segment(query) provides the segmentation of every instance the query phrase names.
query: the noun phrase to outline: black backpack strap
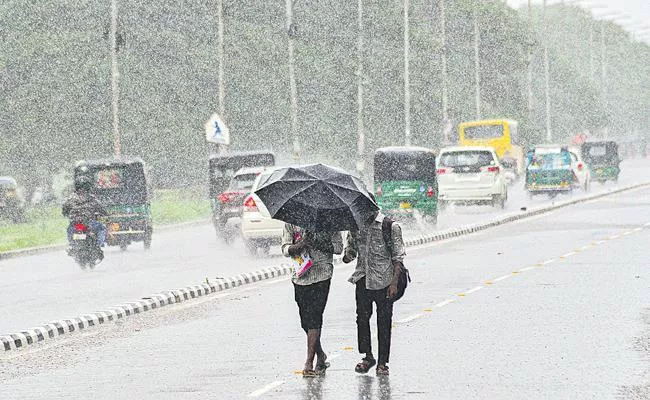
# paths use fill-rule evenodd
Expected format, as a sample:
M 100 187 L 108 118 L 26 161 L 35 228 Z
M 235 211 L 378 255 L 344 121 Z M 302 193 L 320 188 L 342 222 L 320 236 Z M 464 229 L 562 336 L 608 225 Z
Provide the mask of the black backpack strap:
M 393 220 L 385 216 L 382 222 L 382 233 L 385 244 L 388 249 L 392 259 L 393 248 L 392 235 L 392 226 L 394 222 Z

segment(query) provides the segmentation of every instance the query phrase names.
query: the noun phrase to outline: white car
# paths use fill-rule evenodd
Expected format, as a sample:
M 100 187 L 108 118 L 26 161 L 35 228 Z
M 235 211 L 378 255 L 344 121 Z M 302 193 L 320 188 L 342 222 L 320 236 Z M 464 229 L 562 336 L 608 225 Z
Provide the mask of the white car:
M 271 245 L 280 245 L 284 226 L 284 222 L 278 220 L 272 219 L 266 207 L 254 193 L 276 168 L 268 168 L 259 174 L 254 182 L 250 193 L 244 199 L 241 221 L 241 235 L 244 240 L 248 252 L 252 255 L 257 255 L 259 249 L 265 254 L 268 253 Z
M 577 180 L 576 184 L 585 192 L 587 192 L 590 190 L 591 182 L 591 174 L 590 169 L 586 162 L 582 159 L 581 150 L 578 148 L 573 147 L 569 147 L 568 149 L 571 155 L 572 162 L 571 162 L 573 171 L 575 176 Z
M 437 159 L 437 168 L 436 172 L 439 190 L 439 205 L 443 206 L 448 203 L 473 204 L 490 204 L 496 207 L 504 208 L 507 200 L 507 183 L 503 173 L 503 169 L 493 148 L 476 146 L 442 148 Z

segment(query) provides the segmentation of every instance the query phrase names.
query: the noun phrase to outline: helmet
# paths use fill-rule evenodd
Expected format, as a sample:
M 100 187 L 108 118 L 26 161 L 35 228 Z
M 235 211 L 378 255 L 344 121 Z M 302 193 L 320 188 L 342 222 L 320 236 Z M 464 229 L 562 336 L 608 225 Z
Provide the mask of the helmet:
M 93 186 L 93 182 L 92 181 L 88 176 L 82 175 L 83 176 L 78 176 L 75 180 L 75 191 L 80 191 L 89 192 Z

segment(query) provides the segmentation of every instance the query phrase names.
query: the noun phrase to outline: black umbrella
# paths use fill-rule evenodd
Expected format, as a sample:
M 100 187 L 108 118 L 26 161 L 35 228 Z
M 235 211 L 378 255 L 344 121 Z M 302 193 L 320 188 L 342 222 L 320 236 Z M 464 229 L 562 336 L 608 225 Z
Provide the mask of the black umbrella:
M 363 182 L 358 178 L 347 173 L 340 169 L 321 164 L 314 164 L 298 167 L 286 167 L 274 171 L 255 193 L 261 199 L 273 218 L 290 223 L 311 231 L 336 231 L 355 230 L 360 228 L 374 217 L 379 209 L 377 205 L 371 198 Z

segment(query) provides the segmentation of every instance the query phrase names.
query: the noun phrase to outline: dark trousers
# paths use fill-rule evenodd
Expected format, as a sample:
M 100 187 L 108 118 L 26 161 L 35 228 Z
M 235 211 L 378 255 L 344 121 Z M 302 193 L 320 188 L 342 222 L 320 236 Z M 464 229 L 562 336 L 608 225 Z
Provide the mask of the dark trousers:
M 377 290 L 372 290 L 366 289 L 364 277 L 356 283 L 356 302 L 358 345 L 359 352 L 363 354 L 368 353 L 372 351 L 371 340 L 370 321 L 373 311 L 373 301 L 376 305 L 377 313 L 377 321 L 379 352 L 378 363 L 383 364 L 389 362 L 391 339 L 392 320 L 393 310 L 393 300 L 386 298 L 388 287 Z

